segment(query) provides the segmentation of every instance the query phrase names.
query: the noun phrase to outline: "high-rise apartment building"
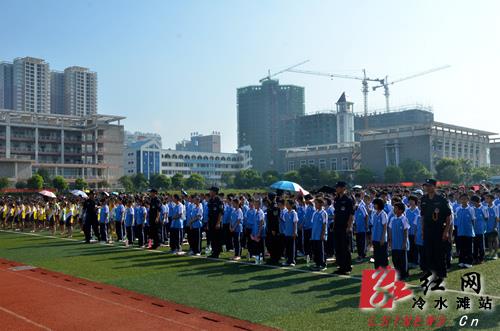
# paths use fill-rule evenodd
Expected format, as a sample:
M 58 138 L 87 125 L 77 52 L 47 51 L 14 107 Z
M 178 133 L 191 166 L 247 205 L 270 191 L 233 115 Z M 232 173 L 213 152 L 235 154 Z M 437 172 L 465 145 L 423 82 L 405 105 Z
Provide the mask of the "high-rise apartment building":
M 282 124 L 284 120 L 291 119 L 305 114 L 304 99 L 304 88 L 292 85 L 280 85 L 278 80 L 273 80 L 269 79 L 264 81 L 258 86 L 248 86 L 237 89 L 237 101 L 238 145 L 240 147 L 250 145 L 252 149 L 252 163 L 254 168 L 259 171 L 274 170 L 278 170 L 281 165 L 279 164 L 283 158 L 279 156 L 280 142 L 280 138 L 283 133 L 284 128 Z
M 65 114 L 70 115 L 85 116 L 97 114 L 97 73 L 91 71 L 87 68 L 75 66 L 64 69 L 64 94 Z
M 65 114 L 64 95 L 64 73 L 57 71 L 51 71 L 50 75 L 51 79 L 51 91 L 50 95 L 51 103 L 51 113 L 56 114 Z
M 13 109 L 13 64 L 6 62 L 0 62 L 0 109 Z
M 49 64 L 42 59 L 30 57 L 25 57 L 21 58 L 15 58 L 13 66 L 13 110 L 40 113 L 50 113 L 50 71 Z

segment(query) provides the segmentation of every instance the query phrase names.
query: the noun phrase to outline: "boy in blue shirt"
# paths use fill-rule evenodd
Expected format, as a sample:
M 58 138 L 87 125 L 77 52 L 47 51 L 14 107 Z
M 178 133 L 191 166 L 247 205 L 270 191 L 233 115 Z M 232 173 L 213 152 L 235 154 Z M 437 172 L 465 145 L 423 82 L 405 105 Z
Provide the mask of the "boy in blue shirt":
M 120 241 L 124 241 L 123 230 L 123 223 L 125 207 L 124 207 L 121 199 L 118 199 L 118 204 L 115 206 L 114 211 L 114 217 L 115 229 L 117 236 L 117 240 Z
M 231 251 L 234 249 L 232 235 L 230 229 L 231 216 L 232 212 L 232 207 L 231 200 L 233 196 L 232 195 L 228 195 L 227 197 L 228 198 L 224 200 L 224 210 L 222 218 L 222 222 L 223 232 L 225 247 L 226 251 Z
M 417 222 L 420 215 L 420 211 L 418 207 L 417 208 L 418 198 L 412 195 L 408 199 L 408 207 L 405 212 L 406 217 L 410 226 L 409 233 L 408 232 L 409 237 L 408 264 L 409 269 L 410 269 L 416 266 L 418 262 L 418 251 L 417 246 L 415 242 L 417 230 Z
M 126 232 L 126 236 L 127 238 L 125 242 L 125 246 L 129 248 L 129 245 L 133 245 L 133 240 L 134 240 L 133 236 L 134 218 L 135 213 L 132 204 L 131 200 L 126 201 L 126 208 L 124 213 L 125 215 L 124 223 Z
M 354 215 L 354 225 L 356 241 L 357 253 L 358 255 L 357 262 L 362 262 L 366 257 L 366 234 L 368 227 L 368 214 L 366 209 L 365 204 L 361 197 L 360 192 L 355 194 L 356 205 L 356 209 Z
M 108 242 L 108 233 L 109 213 L 109 207 L 105 198 L 101 201 L 102 205 L 100 209 L 100 217 L 99 221 L 100 225 L 100 238 L 102 242 Z
M 325 201 L 321 198 L 316 198 L 314 201 L 316 210 L 313 215 L 312 218 L 311 245 L 312 249 L 313 257 L 315 264 L 314 269 L 317 270 L 322 271 L 326 270 L 326 262 L 324 248 L 324 244 L 327 238 L 327 230 L 328 216 L 323 206 Z
M 259 199 L 254 200 L 255 215 L 255 219 L 251 235 L 251 244 L 249 247 L 249 255 L 255 256 L 255 264 L 262 264 L 264 256 L 264 243 L 266 235 L 266 228 L 265 213 L 261 207 L 261 203 Z
M 312 223 L 312 218 L 315 211 L 314 205 L 312 201 L 312 197 L 306 195 L 305 204 L 305 213 L 303 222 L 302 227 L 302 245 L 304 254 L 308 261 L 312 255 L 310 239 L 311 241 Z M 298 218 L 298 212 L 297 215 Z
M 475 213 L 473 208 L 468 205 L 469 201 L 469 198 L 467 194 L 462 194 L 460 197 L 461 206 L 456 210 L 455 225 L 457 229 L 457 236 L 456 240 L 459 253 L 459 266 L 463 268 L 468 268 L 472 267 L 473 259 L 473 245 L 474 231 Z
M 374 268 L 377 269 L 381 267 L 385 268 L 388 264 L 387 234 L 387 228 L 388 218 L 386 213 L 384 209 L 385 204 L 383 200 L 379 198 L 373 200 L 374 213 L 372 215 L 372 241 L 374 253 Z
M 139 247 L 144 247 L 145 238 L 144 235 L 144 222 L 146 211 L 145 213 L 146 208 L 142 205 L 142 200 L 138 199 L 135 206 L 134 211 L 135 231 L 135 235 L 138 239 L 138 243 Z
M 399 279 L 404 280 L 409 276 L 408 271 L 407 253 L 409 246 L 409 234 L 410 225 L 407 218 L 403 214 L 406 209 L 404 203 L 398 202 L 393 207 L 394 215 L 388 225 L 389 229 L 388 233 L 389 237 L 389 242 L 391 243 L 392 257 L 392 261 L 395 269 L 398 271 Z
M 173 194 L 173 200 L 174 204 L 173 211 L 172 220 L 170 228 L 170 245 L 172 254 L 182 254 L 182 247 L 181 249 L 182 241 L 183 220 L 184 208 L 181 202 L 179 194 Z
M 483 263 L 485 254 L 484 235 L 486 230 L 486 226 L 488 218 L 488 208 L 482 205 L 479 196 L 475 195 L 471 197 L 471 200 L 475 214 L 474 230 L 475 236 L 473 242 L 473 264 L 479 264 Z
M 188 217 L 188 227 L 189 225 L 188 239 L 190 246 L 191 250 L 190 255 L 201 256 L 202 227 L 203 211 L 203 207 L 200 202 L 200 197 L 196 196 L 192 198 L 193 203 L 190 209 L 190 213 Z
M 282 231 L 284 236 L 285 256 L 287 260 L 282 266 L 289 266 L 294 267 L 296 262 L 296 247 L 295 243 L 297 235 L 297 231 L 298 215 L 295 209 L 295 204 L 293 200 L 290 199 L 286 201 L 286 212 L 283 213 L 284 219 Z
M 494 196 L 491 194 L 487 194 L 485 198 L 486 204 L 487 202 L 488 218 L 486 228 L 486 236 L 488 251 L 488 258 L 495 260 L 499 257 L 497 255 L 498 243 L 498 232 L 499 214 L 499 210 L 498 206 L 494 202 Z
M 241 240 L 243 229 L 243 218 L 244 218 L 242 209 L 240 203 L 239 199 L 235 198 L 232 202 L 233 210 L 231 216 L 230 230 L 232 234 L 233 238 L 234 254 L 233 260 L 241 260 L 241 253 L 242 249 L 241 244 Z
M 327 239 L 325 243 L 325 254 L 327 259 L 332 258 L 333 258 L 335 252 L 334 231 L 333 233 L 334 225 L 334 218 L 335 210 L 332 199 L 328 198 L 325 198 L 325 204 L 324 208 L 325 208 L 328 216 L 327 233 Z

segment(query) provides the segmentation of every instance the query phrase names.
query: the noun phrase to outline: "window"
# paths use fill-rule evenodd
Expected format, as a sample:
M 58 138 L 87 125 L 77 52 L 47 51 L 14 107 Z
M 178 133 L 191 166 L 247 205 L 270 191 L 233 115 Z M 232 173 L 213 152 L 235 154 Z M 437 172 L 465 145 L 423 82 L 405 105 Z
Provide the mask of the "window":
M 349 170 L 349 163 L 348 158 L 344 157 L 343 159 L 342 157 L 342 170 Z
M 320 159 L 319 162 L 319 169 L 322 170 L 326 169 L 326 160 L 324 159 Z
M 307 163 L 306 160 L 300 160 L 300 167 L 306 166 Z
M 308 164 L 311 166 L 314 166 L 315 164 L 315 160 L 311 159 L 313 160 L 308 160 Z
M 330 169 L 334 171 L 338 170 L 337 169 L 337 160 L 338 159 L 334 158 L 332 159 L 331 160 L 331 164 Z
M 288 170 L 291 171 L 295 170 L 295 162 L 293 161 L 289 161 L 288 164 Z

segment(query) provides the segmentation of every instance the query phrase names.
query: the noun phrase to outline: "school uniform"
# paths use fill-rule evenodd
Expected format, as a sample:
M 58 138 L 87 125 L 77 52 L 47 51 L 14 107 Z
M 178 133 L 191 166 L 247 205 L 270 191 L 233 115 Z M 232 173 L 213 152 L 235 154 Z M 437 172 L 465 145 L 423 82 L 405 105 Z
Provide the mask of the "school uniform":
M 474 230 L 475 236 L 473 240 L 473 259 L 474 263 L 480 263 L 484 261 L 485 253 L 485 239 L 486 227 L 489 214 L 488 212 L 488 208 L 484 206 L 474 207 L 475 215 Z
M 135 213 L 134 212 L 134 207 L 130 207 L 125 209 L 125 219 L 124 221 L 126 233 L 128 244 L 132 245 L 133 243 L 134 238 L 133 234 L 134 218 Z
M 255 222 L 256 211 L 254 208 L 250 208 L 245 212 L 244 208 L 243 210 L 244 216 L 243 225 L 244 233 L 242 237 L 242 247 L 245 248 L 249 248 L 249 244 L 251 240 L 251 235 Z
M 312 256 L 311 255 L 311 244 L 310 244 L 312 229 L 312 218 L 315 211 L 315 208 L 311 205 L 306 205 L 304 220 L 302 228 L 303 229 L 302 236 L 302 243 L 305 256 L 306 255 Z
M 415 241 L 417 229 L 417 222 L 420 215 L 420 211 L 418 207 L 415 207 L 415 209 L 407 208 L 405 212 L 405 215 L 408 221 L 410 227 L 408 233 L 410 246 L 408 248 L 408 261 L 410 265 L 416 265 L 418 262 L 418 250 L 416 246 Z
M 334 219 L 335 209 L 333 205 L 333 204 L 326 208 L 327 216 L 328 216 L 327 229 L 327 239 L 325 243 L 325 254 L 327 258 L 331 258 L 335 255 L 334 226 Z
M 285 253 L 285 237 L 284 230 L 285 226 L 286 218 L 288 214 L 288 209 L 284 208 L 280 211 L 279 228 L 279 247 L 280 256 L 283 257 Z
M 123 220 L 125 208 L 123 204 L 119 204 L 114 208 L 114 212 L 115 232 L 116 232 L 118 241 L 124 240 L 123 239 L 124 235 L 123 234 Z
M 145 246 L 144 245 L 145 240 L 144 233 L 145 209 L 145 207 L 141 206 L 136 206 L 134 209 L 134 217 L 135 225 L 134 223 L 135 232 L 135 236 L 138 240 L 138 243 L 139 247 Z
M 296 243 L 297 247 L 297 251 L 305 255 L 304 251 L 303 240 L 303 228 L 305 217 L 306 206 L 305 205 L 301 205 L 297 203 L 296 205 L 296 209 L 298 216 L 298 224 L 297 222 L 298 230 L 298 237 L 301 240 L 297 240 Z
M 241 245 L 241 241 L 243 229 L 243 212 L 241 208 L 233 208 L 233 210 L 231 216 L 231 225 L 233 242 L 234 250 L 234 256 L 236 257 L 240 257 L 242 249 Z
M 232 210 L 233 209 L 229 204 L 225 204 L 224 206 L 224 210 L 222 218 L 223 235 L 226 251 L 229 251 L 233 249 L 233 244 L 232 235 L 230 229 L 231 218 Z
M 289 210 L 285 215 L 284 220 L 283 229 L 285 248 L 285 256 L 287 260 L 287 265 L 294 265 L 296 262 L 296 250 L 295 239 L 297 235 L 297 230 L 298 216 L 296 210 Z M 312 223 L 311 228 L 312 230 Z
M 265 214 L 263 210 L 259 208 L 255 210 L 254 220 L 250 238 L 249 248 L 248 246 L 250 256 L 263 257 L 264 255 L 264 244 L 266 236 L 266 229 Z
M 195 254 L 200 254 L 201 252 L 202 230 L 203 208 L 201 204 L 197 206 L 193 204 L 192 208 L 190 208 L 190 215 L 188 219 L 190 223 L 188 235 L 188 239 L 191 251 Z
M 490 250 L 494 249 L 497 245 L 498 239 L 498 225 L 497 220 L 499 216 L 499 210 L 497 205 L 493 204 L 487 207 L 488 209 L 488 218 L 486 226 L 486 235 L 485 233 L 487 247 Z
M 389 230 L 391 234 L 391 244 L 392 260 L 394 267 L 399 273 L 399 279 L 403 280 L 408 277 L 408 264 L 407 253 L 410 243 L 408 239 L 408 235 L 405 237 L 405 230 L 407 234 L 411 226 L 410 225 L 406 216 L 402 215 L 399 217 L 395 215 L 391 220 L 388 225 Z
M 372 220 L 373 224 L 372 231 L 372 240 L 374 252 L 374 266 L 376 270 L 379 267 L 386 267 L 388 264 L 387 238 L 387 231 L 384 231 L 384 227 L 388 222 L 388 218 L 386 212 L 382 210 L 373 213 Z M 383 245 L 381 242 L 382 238 L 384 241 Z
M 415 244 L 417 249 L 418 255 L 418 263 L 421 270 L 421 271 L 426 272 L 428 271 L 425 260 L 424 240 L 423 235 L 423 224 L 421 216 L 419 215 L 416 219 L 416 223 Z
M 109 206 L 106 204 L 100 208 L 99 215 L 100 216 L 99 221 L 100 237 L 101 241 L 109 242 L 108 241 L 108 234 L 109 214 Z
M 356 245 L 358 257 L 363 259 L 366 258 L 366 245 L 367 219 L 368 215 L 364 203 L 359 203 L 354 214 L 354 226 L 356 241 Z
M 457 228 L 457 243 L 459 251 L 459 265 L 472 265 L 473 261 L 473 247 L 474 229 L 475 213 L 472 207 L 466 206 L 468 207 L 461 207 L 457 209 L 455 220 L 455 224 Z
M 171 223 L 170 228 L 170 246 L 172 251 L 175 252 L 179 251 L 181 249 L 182 241 L 183 219 L 182 220 L 183 210 L 183 206 L 179 201 L 173 208 L 173 214 Z
M 326 268 L 326 260 L 325 256 L 324 245 L 328 235 L 327 229 L 328 219 L 328 215 L 324 208 L 315 211 L 312 217 L 311 239 L 311 243 L 313 258 L 315 263 L 317 267 L 322 268 Z

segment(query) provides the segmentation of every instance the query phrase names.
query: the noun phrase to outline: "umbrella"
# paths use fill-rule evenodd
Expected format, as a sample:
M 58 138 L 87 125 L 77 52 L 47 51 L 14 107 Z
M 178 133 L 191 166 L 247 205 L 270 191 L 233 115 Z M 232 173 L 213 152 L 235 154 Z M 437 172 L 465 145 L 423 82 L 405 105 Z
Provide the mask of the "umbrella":
M 298 184 L 293 182 L 287 181 L 279 181 L 269 186 L 273 189 L 286 191 L 297 192 L 303 194 L 301 195 L 306 195 L 310 193 L 304 189 Z
M 353 189 L 362 189 L 362 186 L 360 185 L 355 185 L 354 184 Z
M 109 193 L 104 191 L 102 191 L 101 194 L 107 197 L 109 197 Z
M 72 190 L 71 193 L 72 194 L 76 196 L 78 196 L 84 198 L 88 198 L 87 194 L 83 191 L 79 190 Z
M 47 190 L 43 190 L 38 193 L 40 194 L 47 197 L 52 198 L 56 198 L 56 195 L 52 192 Z
M 117 196 L 120 194 L 117 192 L 113 192 L 110 194 Z
M 327 193 L 331 194 L 336 192 L 336 189 L 329 186 L 323 186 L 316 191 L 316 192 L 321 193 Z

